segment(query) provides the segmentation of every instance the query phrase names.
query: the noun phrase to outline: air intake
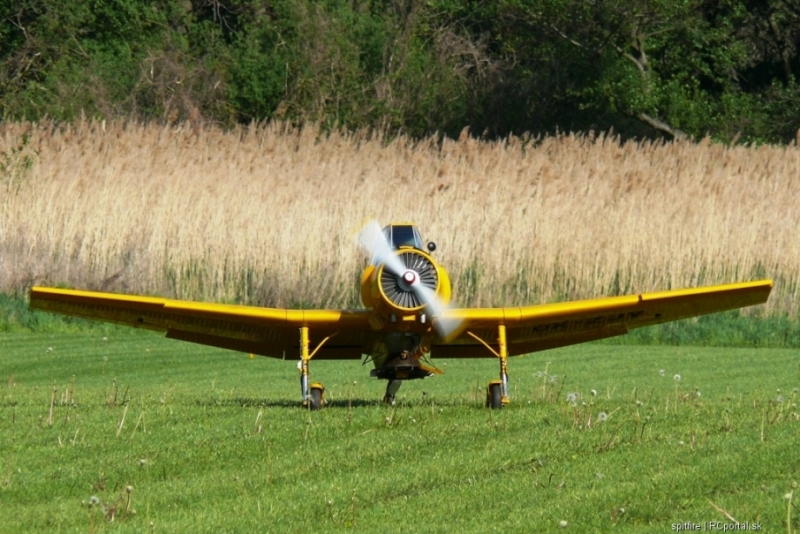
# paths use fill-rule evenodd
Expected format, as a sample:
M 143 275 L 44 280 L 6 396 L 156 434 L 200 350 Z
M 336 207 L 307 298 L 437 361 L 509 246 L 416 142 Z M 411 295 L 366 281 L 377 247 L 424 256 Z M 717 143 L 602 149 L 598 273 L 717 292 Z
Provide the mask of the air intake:
M 424 303 L 420 292 L 435 293 L 438 286 L 438 275 L 435 267 L 429 259 L 415 252 L 403 252 L 396 255 L 404 267 L 404 271 L 400 273 L 394 272 L 384 265 L 380 277 L 380 287 L 387 299 L 394 305 L 402 309 L 412 310 L 420 308 Z

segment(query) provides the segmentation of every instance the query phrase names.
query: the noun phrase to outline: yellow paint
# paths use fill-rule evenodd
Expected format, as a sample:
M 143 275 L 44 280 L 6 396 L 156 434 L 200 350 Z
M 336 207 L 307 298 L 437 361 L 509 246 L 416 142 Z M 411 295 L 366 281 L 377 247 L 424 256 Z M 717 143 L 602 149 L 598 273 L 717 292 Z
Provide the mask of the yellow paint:
M 497 357 L 499 358 L 501 357 L 499 353 L 494 350 L 488 343 L 478 336 L 472 332 L 467 330 L 466 334 L 483 344 L 489 351 Z
M 300 327 L 300 345 L 301 357 L 304 362 L 307 362 L 309 359 L 309 340 L 308 327 Z
M 708 287 L 692 288 L 678 290 L 647 293 L 640 295 L 644 302 L 667 298 L 676 298 L 688 296 L 695 296 L 713 293 L 722 293 L 731 291 L 752 290 L 771 290 L 773 286 L 772 280 L 767 279 L 763 280 L 750 282 L 720 285 Z
M 310 358 L 308 351 L 308 328 L 323 329 L 326 335 L 335 330 L 345 336 L 352 333 L 382 331 L 412 330 L 422 332 L 429 329 L 436 319 L 430 316 L 424 325 L 418 321 L 419 310 L 401 310 L 390 305 L 377 284 L 381 269 L 369 265 L 362 275 L 362 300 L 375 306 L 373 310 L 294 310 L 172 300 L 162 298 L 40 287 L 33 287 L 30 292 L 30 308 L 162 331 L 176 328 L 189 330 L 193 333 L 240 339 L 232 334 L 256 327 L 272 330 L 273 340 L 294 337 L 287 328 L 301 328 L 305 333 L 305 357 Z M 624 322 L 626 328 L 634 328 L 665 320 L 688 317 L 766 302 L 773 285 L 771 279 L 750 282 L 560 303 L 546 304 L 522 307 L 444 309 L 441 319 L 457 319 L 461 324 L 454 337 L 444 342 L 471 343 L 475 333 L 501 327 L 499 343 L 512 353 L 518 352 L 521 343 L 530 341 L 532 329 L 541 326 L 554 328 L 565 344 L 584 341 L 578 327 L 575 332 L 565 329 L 556 330 L 555 326 L 567 322 L 581 328 L 583 320 L 599 320 L 603 324 Z M 425 252 L 415 251 L 429 259 L 435 267 L 440 281 L 437 296 L 445 303 L 450 301 L 451 284 L 447 272 Z M 396 314 L 399 319 L 395 324 L 389 321 L 389 314 Z M 479 340 L 493 351 L 486 342 Z
M 368 265 L 364 270 L 361 277 L 360 288 L 361 298 L 363 305 L 367 308 L 374 308 L 374 299 L 372 293 L 372 285 L 371 280 L 377 269 L 372 265 Z
M 499 324 L 498 328 L 499 358 L 504 361 L 507 359 L 508 355 L 507 343 L 506 328 L 505 324 Z
M 309 360 L 313 358 L 314 356 L 323 345 L 330 339 L 338 334 L 338 332 L 335 333 L 330 335 L 323 339 L 311 353 L 308 357 Z M 307 346 L 306 349 L 307 351 Z
M 535 323 L 553 319 L 562 319 L 584 315 L 622 312 L 635 309 L 641 305 L 662 301 L 665 307 L 669 307 L 671 301 L 686 297 L 706 297 L 710 302 L 714 300 L 730 294 L 741 293 L 742 305 L 754 304 L 753 299 L 757 300 L 763 295 L 761 302 L 765 301 L 773 285 L 771 280 L 758 281 L 661 292 L 560 303 L 546 304 L 524 307 L 502 308 L 474 308 L 448 309 L 442 314 L 444 319 L 458 319 L 467 325 L 478 323 L 486 327 L 503 323 L 510 326 L 520 326 L 530 322 Z

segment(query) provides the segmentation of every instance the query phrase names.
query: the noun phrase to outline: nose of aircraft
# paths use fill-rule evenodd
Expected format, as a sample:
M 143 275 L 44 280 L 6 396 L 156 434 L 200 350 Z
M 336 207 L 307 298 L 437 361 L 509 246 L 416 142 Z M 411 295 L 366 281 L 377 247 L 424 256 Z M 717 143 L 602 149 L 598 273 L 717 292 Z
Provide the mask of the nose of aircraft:
M 417 276 L 415 272 L 411 270 L 407 270 L 403 275 L 402 278 L 404 282 L 408 285 L 413 285 L 417 278 Z

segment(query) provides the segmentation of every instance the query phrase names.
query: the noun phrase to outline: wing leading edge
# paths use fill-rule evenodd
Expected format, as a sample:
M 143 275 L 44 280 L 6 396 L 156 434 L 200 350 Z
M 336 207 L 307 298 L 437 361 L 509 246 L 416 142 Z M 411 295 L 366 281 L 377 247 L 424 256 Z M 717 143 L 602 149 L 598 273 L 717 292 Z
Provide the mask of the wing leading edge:
M 494 350 L 498 350 L 497 327 L 503 323 L 507 329 L 508 350 L 510 356 L 523 354 L 622 335 L 632 329 L 759 304 L 766 302 L 773 285 L 771 279 L 751 282 L 570 302 L 523 307 L 458 309 L 446 310 L 442 320 L 457 320 L 461 323 L 456 337 L 448 342 L 433 343 L 432 354 L 436 358 L 494 357 L 476 338 L 484 340 Z
M 332 336 L 319 351 L 314 359 L 360 359 L 369 342 L 368 310 L 292 310 L 194 302 L 96 292 L 35 287 L 30 290 L 30 308 L 73 316 L 164 332 L 169 338 L 278 358 L 287 357 L 294 359 L 299 350 L 298 327 L 311 326 L 318 340 Z
M 34 287 L 30 293 L 30 308 L 164 332 L 169 338 L 267 356 L 294 358 L 300 349 L 297 329 L 301 326 L 312 327 L 318 340 L 332 336 L 318 352 L 315 359 L 360 359 L 362 354 L 370 352 L 374 334 L 369 325 L 369 310 L 296 310 L 204 303 L 96 292 Z M 494 357 L 478 339 L 485 341 L 493 350 L 497 350 L 497 326 L 503 323 L 507 329 L 508 352 L 512 356 L 622 335 L 636 328 L 764 303 L 772 290 L 771 279 L 752 282 L 524 307 L 448 309 L 439 320 L 459 320 L 460 326 L 454 340 L 435 342 L 431 354 L 437 358 Z

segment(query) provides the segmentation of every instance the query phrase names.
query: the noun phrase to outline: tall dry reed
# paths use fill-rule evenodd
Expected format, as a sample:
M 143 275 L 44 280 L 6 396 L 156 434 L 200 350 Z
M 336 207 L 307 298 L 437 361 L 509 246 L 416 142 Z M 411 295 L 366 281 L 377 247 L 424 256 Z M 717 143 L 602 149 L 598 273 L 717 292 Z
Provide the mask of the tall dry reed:
M 275 306 L 358 306 L 357 279 L 366 259 L 355 243 L 355 235 L 366 221 L 412 221 L 439 246 L 435 254 L 453 276 L 456 301 L 462 305 L 516 305 L 772 277 L 777 282 L 768 310 L 796 314 L 800 264 L 800 148 L 727 146 L 707 143 L 620 143 L 616 138 L 566 135 L 525 142 L 515 138 L 500 142 L 387 139 L 364 132 L 322 134 L 314 127 L 294 128 L 283 123 L 225 131 L 215 128 L 90 122 L 69 126 L 43 122 L 34 124 L 6 123 L 0 128 L 0 149 L 4 172 L 0 194 L 0 291 L 18 292 L 35 283 Z

